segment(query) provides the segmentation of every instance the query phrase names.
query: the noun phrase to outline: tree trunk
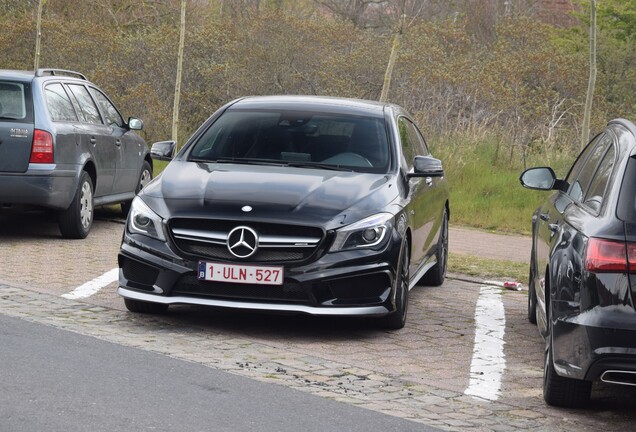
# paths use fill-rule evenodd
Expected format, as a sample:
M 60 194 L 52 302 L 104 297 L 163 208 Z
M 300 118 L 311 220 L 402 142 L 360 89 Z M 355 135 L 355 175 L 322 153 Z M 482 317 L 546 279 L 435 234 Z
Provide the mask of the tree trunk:
M 43 6 L 46 0 L 39 0 L 38 8 L 37 12 L 36 37 L 35 56 L 34 61 L 34 71 L 36 71 L 39 67 L 40 52 L 41 30 L 41 26 Z
M 585 147 L 589 141 L 590 129 L 590 122 L 595 85 L 597 68 L 596 67 L 596 0 L 590 0 L 590 67 L 588 87 L 584 112 L 581 142 L 581 148 Z
M 185 30 L 186 0 L 182 0 L 181 5 L 180 35 L 178 51 L 178 57 L 177 72 L 175 88 L 175 93 L 173 110 L 172 133 L 172 141 L 178 142 L 179 107 L 182 76 L 182 69 L 184 50 Z
M 390 85 L 393 71 L 399 47 L 399 43 L 400 33 L 396 32 L 393 41 L 390 56 L 385 73 L 383 85 L 380 98 L 380 102 L 387 102 Z

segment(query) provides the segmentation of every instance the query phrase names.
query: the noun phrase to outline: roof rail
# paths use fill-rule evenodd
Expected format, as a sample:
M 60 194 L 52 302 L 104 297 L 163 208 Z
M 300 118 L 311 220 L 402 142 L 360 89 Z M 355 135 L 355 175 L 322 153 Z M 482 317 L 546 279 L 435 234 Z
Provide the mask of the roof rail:
M 39 77 L 47 75 L 53 76 L 60 75 L 68 75 L 76 77 L 86 81 L 88 81 L 85 75 L 81 74 L 81 73 L 69 70 L 49 68 L 41 68 L 36 71 L 35 75 Z

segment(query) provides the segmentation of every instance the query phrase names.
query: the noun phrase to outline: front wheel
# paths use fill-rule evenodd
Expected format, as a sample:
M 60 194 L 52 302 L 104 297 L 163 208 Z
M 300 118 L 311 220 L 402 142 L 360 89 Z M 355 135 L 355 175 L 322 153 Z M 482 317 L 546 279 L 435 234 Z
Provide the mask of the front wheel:
M 409 299 L 409 269 L 410 259 L 408 242 L 403 240 L 400 256 L 400 261 L 398 266 L 395 297 L 395 310 L 384 318 L 384 325 L 386 329 L 397 330 L 403 328 L 406 323 Z
M 94 206 L 93 203 L 93 183 L 87 172 L 83 171 L 80 177 L 78 188 L 68 209 L 59 212 L 58 217 L 58 223 L 61 234 L 64 238 L 75 239 L 81 239 L 86 238 L 92 226 Z
M 152 179 L 152 167 L 147 161 L 143 161 L 142 168 L 136 188 L 135 193 L 138 194 Z M 130 210 L 132 201 L 121 202 L 121 208 L 123 216 L 127 216 Z
M 430 269 L 427 272 L 423 277 L 422 281 L 425 285 L 434 286 L 438 286 L 442 285 L 445 279 L 447 269 L 448 253 L 448 215 L 446 209 L 444 209 L 441 228 L 435 255 L 436 255 L 436 264 Z
M 536 310 L 537 308 L 537 300 L 535 286 L 534 287 L 535 282 L 533 274 L 532 267 L 530 270 L 528 288 L 528 298 L 527 313 L 528 321 L 532 324 L 537 324 Z

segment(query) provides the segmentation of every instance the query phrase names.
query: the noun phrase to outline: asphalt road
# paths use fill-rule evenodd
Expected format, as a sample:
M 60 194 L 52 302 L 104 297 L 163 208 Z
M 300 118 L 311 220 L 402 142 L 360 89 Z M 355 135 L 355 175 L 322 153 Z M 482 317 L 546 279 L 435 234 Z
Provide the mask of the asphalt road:
M 306 431 L 434 431 L 438 429 L 294 390 L 278 385 L 264 383 L 212 369 L 201 365 L 111 343 L 42 325 L 0 315 L 0 430 L 8 432 L 59 431 L 106 431 L 110 432 L 127 431 Z

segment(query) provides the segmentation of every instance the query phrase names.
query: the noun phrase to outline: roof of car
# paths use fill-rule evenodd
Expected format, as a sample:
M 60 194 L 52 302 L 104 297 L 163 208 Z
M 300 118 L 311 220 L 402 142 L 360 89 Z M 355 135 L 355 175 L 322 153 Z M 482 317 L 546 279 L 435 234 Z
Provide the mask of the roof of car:
M 47 78 L 56 78 L 63 77 L 66 79 L 77 79 L 85 81 L 89 80 L 81 73 L 73 71 L 61 69 L 42 68 L 35 71 L 0 69 L 0 78 L 27 82 L 32 80 L 36 77 Z
M 322 96 L 252 96 L 243 98 L 236 101 L 230 109 L 234 108 L 247 109 L 260 109 L 271 108 L 287 110 L 303 110 L 323 112 L 331 112 L 346 113 L 366 115 L 377 117 L 382 116 L 385 109 L 389 104 L 373 101 L 357 99 L 342 98 Z
M 16 70 L 0 69 L 0 78 L 5 79 L 17 80 L 22 81 L 28 81 L 32 80 L 35 75 L 34 71 L 26 71 Z

